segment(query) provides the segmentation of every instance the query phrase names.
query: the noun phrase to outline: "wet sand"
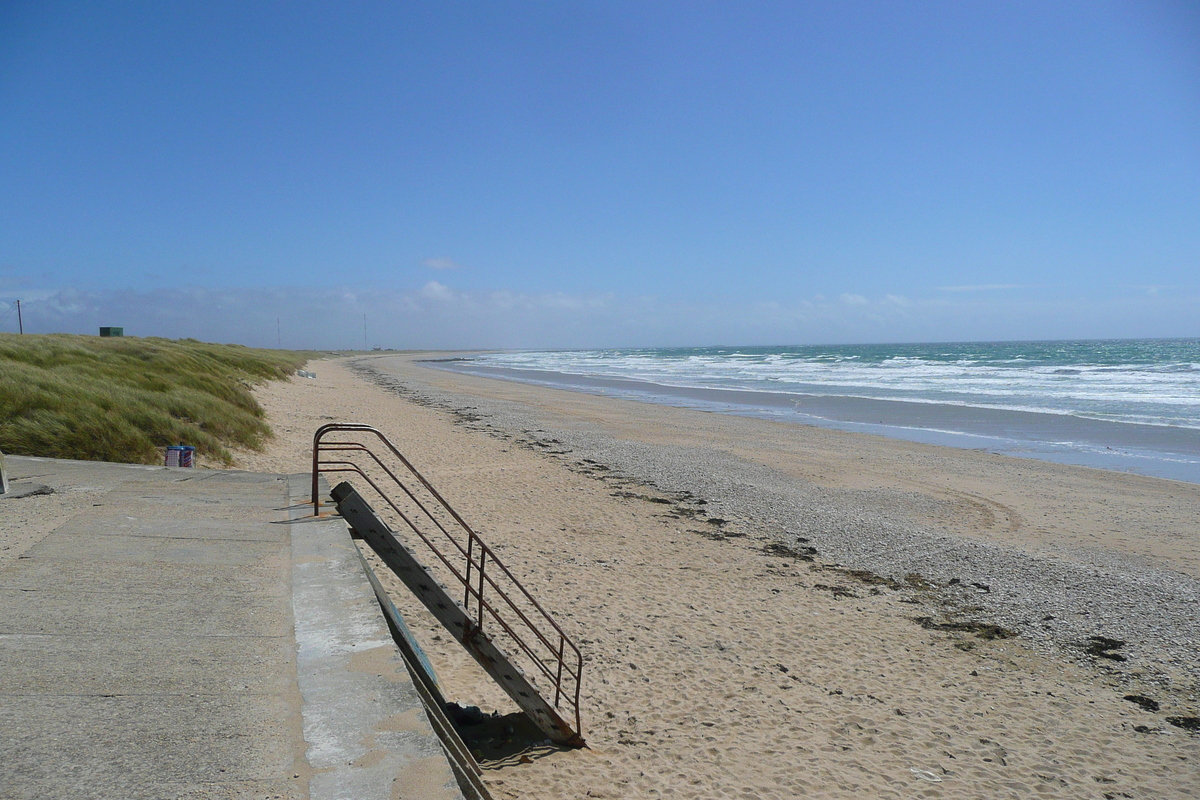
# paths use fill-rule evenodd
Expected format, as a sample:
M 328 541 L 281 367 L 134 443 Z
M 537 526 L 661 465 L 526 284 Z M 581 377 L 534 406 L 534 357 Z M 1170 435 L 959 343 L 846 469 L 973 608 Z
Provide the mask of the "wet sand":
M 1191 797 L 1200 792 L 1200 736 L 1170 722 L 1200 715 L 1197 691 L 1200 486 L 748 418 L 665 407 L 430 370 L 402 355 L 346 361 L 313 362 L 318 379 L 268 385 L 258 392 L 278 436 L 265 454 L 241 454 L 242 465 L 274 472 L 307 470 L 312 431 L 330 419 L 372 423 L 385 431 L 526 581 L 585 651 L 584 732 L 590 748 L 567 752 L 521 740 L 482 749 L 489 783 L 497 797 L 1029 797 Z M 453 701 L 507 714 L 515 709 L 436 624 L 394 587 Z M 1149 698 L 1161 706 L 1150 712 L 1125 696 Z M 1105 649 L 1092 635 L 1126 644 Z

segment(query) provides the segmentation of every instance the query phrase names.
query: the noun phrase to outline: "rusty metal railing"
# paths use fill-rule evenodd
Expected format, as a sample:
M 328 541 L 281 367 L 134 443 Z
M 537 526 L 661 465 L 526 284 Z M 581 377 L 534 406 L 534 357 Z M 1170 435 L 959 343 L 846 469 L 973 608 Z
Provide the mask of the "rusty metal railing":
M 312 461 L 312 503 L 315 515 L 320 515 L 319 475 L 323 473 L 352 473 L 361 477 L 433 554 L 463 589 L 463 607 L 474 616 L 475 627 L 463 632 L 464 643 L 484 630 L 485 619 L 499 628 L 536 669 L 552 690 L 554 707 L 569 711 L 574 718 L 576 735 L 581 735 L 580 697 L 583 660 L 581 652 L 552 617 L 483 540 L 382 432 L 369 425 L 350 423 L 331 423 L 320 426 L 314 435 Z M 361 464 L 350 460 L 328 459 L 323 456 L 334 454 L 361 454 L 409 500 L 407 512 Z M 393 469 L 362 441 L 324 441 L 327 434 L 343 433 L 373 436 L 404 469 Z M 419 496 L 422 489 L 429 494 L 424 503 Z

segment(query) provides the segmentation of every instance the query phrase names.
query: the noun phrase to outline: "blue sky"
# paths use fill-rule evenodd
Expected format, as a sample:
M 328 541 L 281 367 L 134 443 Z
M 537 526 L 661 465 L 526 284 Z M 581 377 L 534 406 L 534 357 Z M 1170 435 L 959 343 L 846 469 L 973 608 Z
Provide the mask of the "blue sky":
M 127 332 L 292 347 L 362 347 L 388 347 L 575 347 L 1160 336 L 1200 336 L 1200 11 L 1189 3 L 528 2 L 414 3 L 8 2 L 0 13 L 0 331 L 17 329 L 9 301 L 21 299 L 28 331 L 94 332 L 96 325 L 123 325 Z

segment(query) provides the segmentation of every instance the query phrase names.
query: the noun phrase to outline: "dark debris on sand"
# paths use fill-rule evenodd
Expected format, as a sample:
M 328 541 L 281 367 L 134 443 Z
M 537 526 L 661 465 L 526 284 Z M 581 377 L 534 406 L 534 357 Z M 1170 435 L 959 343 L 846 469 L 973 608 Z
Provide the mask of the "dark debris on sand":
M 970 633 L 984 640 L 1008 639 L 1018 635 L 1014 632 L 995 624 L 975 622 L 936 622 L 930 617 L 918 617 L 913 620 L 927 630 Z

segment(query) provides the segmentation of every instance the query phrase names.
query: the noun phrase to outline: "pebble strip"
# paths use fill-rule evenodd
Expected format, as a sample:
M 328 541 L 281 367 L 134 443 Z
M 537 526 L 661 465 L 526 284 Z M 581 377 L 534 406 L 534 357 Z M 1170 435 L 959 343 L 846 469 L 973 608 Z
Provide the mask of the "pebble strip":
M 1077 662 L 1093 662 L 1119 685 L 1148 685 L 1180 694 L 1184 702 L 1200 703 L 1200 581 L 1180 573 L 1154 568 L 1113 553 L 1087 552 L 1072 561 L 1031 554 L 1013 547 L 950 536 L 911 522 L 898 508 L 894 491 L 875 498 L 872 492 L 827 489 L 715 450 L 621 440 L 582 421 L 568 429 L 550 427 L 536 409 L 509 401 L 444 391 L 414 378 L 399 379 L 372 369 L 368 360 L 349 363 L 361 376 L 416 402 L 447 410 L 471 428 L 529 445 L 570 465 L 594 463 L 607 468 L 603 475 L 655 488 L 658 492 L 684 499 L 703 498 L 705 514 L 800 552 L 815 547 L 817 562 L 866 571 L 898 583 L 922 584 L 924 613 L 957 620 L 993 624 L 1017 633 L 1028 646 Z M 907 503 L 929 500 L 914 492 Z

